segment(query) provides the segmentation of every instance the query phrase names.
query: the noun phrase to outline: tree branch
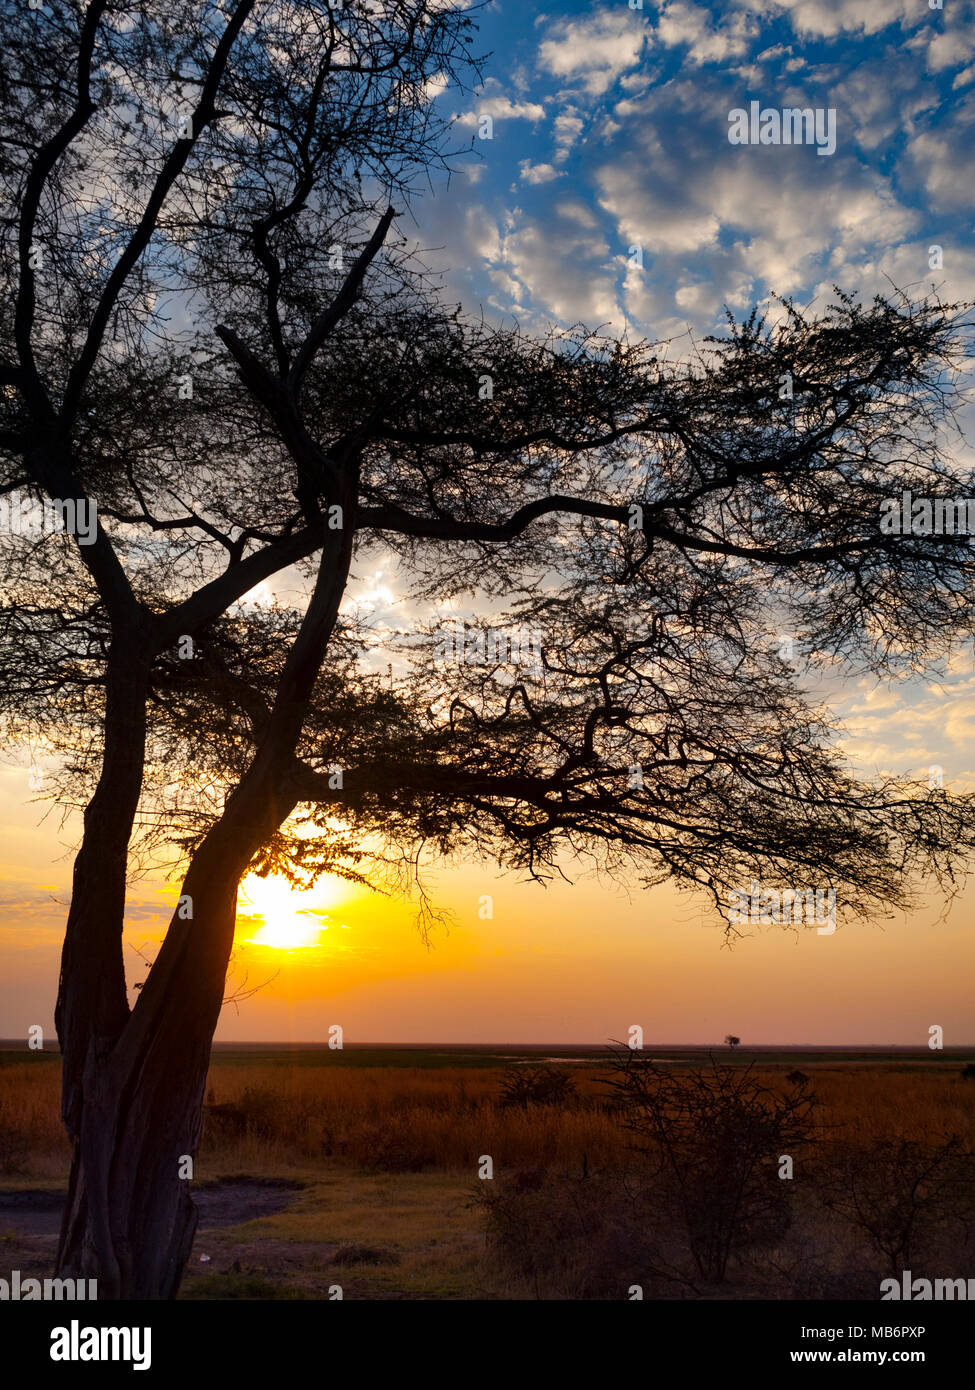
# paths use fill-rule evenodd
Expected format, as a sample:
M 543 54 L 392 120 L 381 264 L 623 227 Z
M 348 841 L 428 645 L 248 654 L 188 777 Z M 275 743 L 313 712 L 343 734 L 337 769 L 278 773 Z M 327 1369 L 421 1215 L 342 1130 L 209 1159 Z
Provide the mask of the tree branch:
M 155 230 L 160 210 L 203 130 L 215 118 L 215 98 L 233 45 L 256 0 L 240 0 L 214 52 L 193 118 L 193 135 L 175 143 L 158 176 L 139 222 L 109 277 L 95 310 L 80 354 L 70 372 L 60 415 L 62 422 L 73 420 L 80 397 L 98 354 L 111 313 L 130 271 L 148 245 Z

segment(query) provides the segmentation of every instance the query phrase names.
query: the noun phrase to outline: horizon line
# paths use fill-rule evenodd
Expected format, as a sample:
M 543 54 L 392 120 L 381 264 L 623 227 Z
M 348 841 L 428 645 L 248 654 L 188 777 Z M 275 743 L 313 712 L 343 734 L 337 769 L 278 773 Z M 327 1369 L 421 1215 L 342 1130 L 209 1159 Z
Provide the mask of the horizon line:
M 345 1040 L 340 1048 L 332 1047 L 328 1038 L 300 1040 L 254 1038 L 239 1040 L 213 1040 L 212 1048 L 258 1047 L 275 1048 L 319 1047 L 327 1050 L 338 1051 L 367 1048 L 398 1048 L 402 1049 L 442 1047 L 447 1048 L 549 1048 L 563 1050 L 574 1048 L 589 1049 L 628 1045 L 621 1040 L 587 1041 L 557 1041 L 527 1042 L 515 1040 L 447 1041 L 442 1040 L 410 1041 Z M 759 1050 L 858 1051 L 874 1051 L 878 1050 L 941 1053 L 951 1053 L 975 1048 L 975 1041 L 965 1042 L 930 1050 L 924 1043 L 913 1044 L 886 1042 L 879 1043 L 757 1042 L 748 1044 L 741 1042 L 732 1047 L 722 1041 L 686 1043 L 645 1042 L 639 1051 L 704 1051 L 743 1052 Z M 0 1050 L 34 1050 L 60 1054 L 60 1047 L 56 1040 L 45 1040 L 42 1049 L 31 1049 L 25 1038 L 0 1038 Z

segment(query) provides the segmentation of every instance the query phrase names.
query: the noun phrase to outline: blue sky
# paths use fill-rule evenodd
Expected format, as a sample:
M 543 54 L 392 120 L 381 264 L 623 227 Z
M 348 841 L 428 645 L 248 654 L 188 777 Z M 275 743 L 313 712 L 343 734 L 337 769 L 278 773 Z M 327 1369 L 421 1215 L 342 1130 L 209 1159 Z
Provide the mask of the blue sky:
M 458 122 L 458 143 L 473 139 L 474 155 L 461 159 L 452 180 L 416 207 L 424 245 L 444 248 L 432 259 L 446 271 L 447 294 L 492 317 L 515 317 L 528 331 L 575 323 L 669 341 L 673 359 L 687 354 L 694 340 L 722 329 L 725 304 L 740 316 L 775 293 L 825 305 L 834 283 L 867 297 L 899 287 L 920 296 L 934 284 L 945 300 L 975 299 L 975 5 L 951 0 L 938 12 L 924 0 L 788 0 L 705 7 L 679 0 L 632 10 L 624 0 L 592 5 L 573 0 L 559 11 L 505 0 L 479 10 L 480 52 L 488 52 L 482 88 L 469 96 L 446 89 L 434 98 Z M 926 777 L 940 766 L 949 790 L 974 787 L 975 665 L 966 647 L 934 678 L 885 686 L 870 678 L 830 681 L 824 694 L 845 725 L 844 745 L 868 776 L 880 772 Z M 834 107 L 837 151 L 821 157 L 814 146 L 732 145 L 727 114 L 753 100 L 765 107 Z M 390 569 L 374 578 L 369 606 L 395 626 L 400 586 Z M 493 140 L 478 139 L 479 119 L 493 116 Z M 942 246 L 943 268 L 929 268 L 929 247 Z M 643 247 L 643 269 L 630 265 L 633 244 Z
M 975 252 L 972 247 L 975 156 L 975 12 L 966 0 L 944 0 L 943 10 L 929 9 L 928 0 L 773 0 L 705 6 L 678 0 L 631 9 L 626 0 L 548 8 L 506 0 L 479 10 L 480 52 L 488 51 L 483 86 L 471 98 L 447 89 L 435 98 L 477 148 L 445 191 L 425 200 L 418 213 L 426 243 L 445 246 L 439 262 L 467 306 L 517 317 L 525 327 L 578 322 L 666 339 L 719 327 L 725 303 L 740 314 L 772 293 L 822 300 L 835 282 L 870 296 L 895 284 L 921 291 L 933 281 L 947 298 L 975 298 Z M 728 112 L 756 98 L 765 107 L 831 107 L 836 110 L 837 150 L 819 157 L 814 146 L 734 146 L 728 140 Z M 478 139 L 478 118 L 493 116 L 493 139 Z M 943 246 L 943 270 L 929 268 L 928 247 Z M 629 264 L 632 245 L 643 247 L 643 269 Z

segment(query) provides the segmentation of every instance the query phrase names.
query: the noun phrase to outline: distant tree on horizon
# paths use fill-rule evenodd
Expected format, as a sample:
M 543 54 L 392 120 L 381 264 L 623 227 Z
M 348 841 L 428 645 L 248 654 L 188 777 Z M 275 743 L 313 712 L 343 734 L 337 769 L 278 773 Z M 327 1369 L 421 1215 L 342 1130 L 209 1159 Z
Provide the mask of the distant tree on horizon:
M 740 1037 L 730 1033 L 725 1036 L 724 1042 L 732 1050 L 739 1045 L 741 1041 Z

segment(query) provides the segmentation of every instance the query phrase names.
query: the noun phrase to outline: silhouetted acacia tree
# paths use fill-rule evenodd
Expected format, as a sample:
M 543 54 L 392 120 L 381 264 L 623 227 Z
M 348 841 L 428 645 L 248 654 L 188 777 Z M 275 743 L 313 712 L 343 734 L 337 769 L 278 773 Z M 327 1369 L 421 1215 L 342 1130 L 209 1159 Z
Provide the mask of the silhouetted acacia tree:
M 892 780 L 858 783 L 842 763 L 827 714 L 810 706 L 774 635 L 788 622 L 798 652 L 877 671 L 924 662 L 970 628 L 973 565 L 965 538 L 881 533 L 878 503 L 908 487 L 963 491 L 966 481 L 944 450 L 966 321 L 953 305 L 844 298 L 820 315 L 787 305 L 773 324 L 753 316 L 685 365 L 665 365 L 651 348 L 576 332 L 535 340 L 446 309 L 392 230 L 394 210 L 445 149 L 430 90 L 464 78 L 470 20 L 432 0 L 332 7 L 315 0 L 93 4 L 12 13 L 3 46 L 0 174 L 13 216 L 2 224 L 1 491 L 98 505 L 96 536 L 2 537 L 3 711 L 9 737 L 41 740 L 62 759 L 60 793 L 85 801 L 56 1011 L 63 1058 L 63 1116 L 75 1150 L 58 1267 L 98 1279 L 104 1297 L 172 1297 L 189 1253 L 196 1215 L 178 1165 L 197 1148 L 205 1076 L 233 937 L 238 881 L 247 868 L 359 874 L 416 863 L 420 850 L 486 855 L 542 878 L 567 854 L 709 892 L 717 907 L 747 878 L 832 885 L 848 914 L 907 901 L 916 871 L 948 876 L 972 845 L 969 801 Z M 356 557 L 393 548 L 420 601 L 479 593 L 485 627 L 524 626 L 543 635 L 528 666 L 475 636 L 445 659 L 439 620 L 401 637 L 406 673 L 391 690 L 362 656 L 373 640 L 342 609 Z M 139 841 L 176 838 L 185 855 L 179 907 L 134 1008 L 127 1001 L 121 939 L 128 867 Z M 263 608 L 248 595 L 286 572 L 293 603 Z M 788 410 L 778 396 L 783 373 L 795 383 Z

